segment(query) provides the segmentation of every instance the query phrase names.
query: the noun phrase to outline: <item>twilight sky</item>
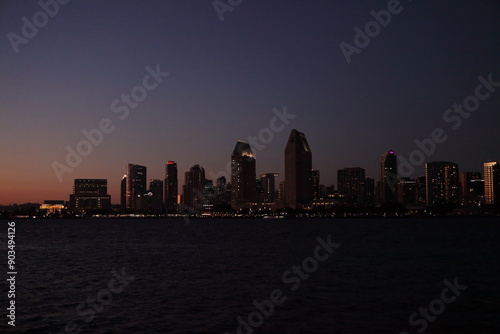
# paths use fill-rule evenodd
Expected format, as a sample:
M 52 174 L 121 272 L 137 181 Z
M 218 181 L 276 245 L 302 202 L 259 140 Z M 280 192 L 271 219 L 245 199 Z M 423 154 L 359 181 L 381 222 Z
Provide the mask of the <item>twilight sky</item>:
M 48 199 L 68 199 L 75 178 L 107 178 L 113 203 L 119 203 L 119 184 L 128 162 L 148 166 L 148 178 L 164 178 L 164 163 L 171 159 L 178 163 L 180 185 L 187 169 L 197 163 L 204 167 L 208 178 L 223 175 L 237 139 L 246 139 L 269 126 L 275 108 L 297 116 L 262 149 L 257 151 L 257 173 L 278 172 L 284 178 L 284 150 L 289 133 L 293 127 L 306 134 L 313 154 L 313 167 L 320 170 L 322 184 L 336 184 L 336 169 L 351 166 L 366 167 L 367 176 L 377 177 L 379 155 L 390 149 L 407 159 L 416 146 L 413 140 L 429 138 L 434 128 L 442 128 L 447 137 L 425 161 L 444 160 L 459 163 L 461 171 L 481 171 L 485 159 L 500 159 L 500 86 L 455 130 L 443 118 L 445 111 L 475 93 L 479 75 L 500 82 L 500 0 L 401 1 L 400 11 L 348 64 L 339 45 L 343 42 L 354 45 L 355 26 L 362 28 L 374 19 L 369 11 L 386 9 L 389 1 L 335 1 L 245 0 L 220 20 L 211 0 L 187 1 L 72 1 L 59 7 L 59 11 L 15 52 L 8 36 L 11 32 L 22 37 L 23 16 L 31 23 L 41 8 L 37 1 L 12 1 L 0 2 L 0 162 L 0 204 L 42 201 Z M 52 167 L 54 161 L 65 164 L 67 145 L 74 149 L 85 138 L 81 131 L 96 129 L 103 118 L 110 119 L 114 128 L 71 172 L 63 173 L 61 183 Z M 112 102 L 141 85 L 148 66 L 155 70 L 157 63 L 162 72 L 169 73 L 124 120 L 111 107 Z M 417 167 L 414 176 L 424 173 L 422 165 Z

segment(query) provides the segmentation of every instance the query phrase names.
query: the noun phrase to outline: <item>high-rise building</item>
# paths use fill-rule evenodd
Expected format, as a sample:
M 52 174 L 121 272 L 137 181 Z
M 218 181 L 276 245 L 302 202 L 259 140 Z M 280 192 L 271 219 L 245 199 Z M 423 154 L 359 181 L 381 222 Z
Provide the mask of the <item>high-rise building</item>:
M 294 128 L 290 134 L 285 150 L 285 206 L 294 209 L 303 207 L 313 200 L 313 185 L 311 172 L 312 170 L 312 154 L 305 135 Z
M 132 164 L 128 164 L 127 168 L 126 181 L 126 208 L 132 210 L 142 210 L 146 209 L 145 204 L 143 197 L 146 192 L 147 188 L 147 168 L 144 166 Z
M 393 150 L 389 150 L 383 154 L 380 158 L 380 172 L 378 184 L 378 200 L 379 204 L 395 204 L 397 201 L 397 194 L 396 187 L 398 180 L 398 172 L 397 157 Z
M 369 207 L 373 206 L 375 201 L 375 180 L 372 178 L 368 177 L 365 179 L 364 190 L 365 194 L 364 205 L 368 206 Z
M 279 208 L 283 208 L 285 205 L 285 181 L 283 180 L 281 180 L 278 185 L 277 194 L 277 203 Z
M 313 200 L 318 200 L 320 197 L 320 171 L 318 170 L 314 170 L 314 168 L 311 172 L 313 195 Z
M 267 173 L 260 176 L 262 184 L 263 194 L 263 203 L 274 203 L 277 201 L 276 190 L 276 185 L 275 180 L 276 176 L 280 176 L 279 175 L 278 173 Z
M 354 204 L 363 204 L 365 197 L 365 189 L 364 185 L 365 179 L 365 169 L 358 167 L 349 167 L 337 170 L 338 191 L 345 196 L 345 200 L 349 203 Z
M 165 166 L 165 184 L 164 182 L 165 190 L 165 207 L 168 213 L 172 213 L 176 211 L 177 207 L 178 186 L 177 165 L 174 161 L 168 161 Z
M 214 206 L 214 202 L 216 194 L 216 190 L 213 184 L 213 181 L 211 180 L 206 179 L 205 181 L 203 193 L 203 204 L 204 210 L 212 210 Z
M 185 172 L 185 183 L 183 187 L 183 204 L 185 209 L 192 212 L 196 211 L 200 211 L 203 207 L 203 193 L 205 185 L 205 170 L 199 165 L 197 164 L 190 168 L 190 170 Z
M 398 182 L 397 187 L 397 199 L 398 203 L 405 205 L 412 205 L 416 204 L 416 179 L 405 178 L 401 178 Z
M 216 183 L 216 192 L 217 194 L 221 194 L 225 192 L 226 192 L 227 188 L 227 181 L 225 177 L 224 176 L 220 176 L 222 177 L 217 178 Z
M 70 196 L 70 208 L 77 210 L 108 210 L 111 206 L 111 196 L 107 194 L 107 179 L 74 179 L 74 192 Z
M 489 161 L 484 163 L 484 188 L 485 204 L 500 204 L 500 161 Z
M 457 164 L 451 162 L 435 161 L 434 162 L 426 163 L 426 191 L 427 207 L 433 207 L 446 204 L 447 205 L 455 205 L 459 203 L 459 194 L 460 190 L 459 183 L 459 169 Z
M 231 181 L 232 187 L 231 204 L 233 209 L 237 210 L 248 206 L 252 203 L 256 203 L 257 199 L 256 176 L 256 159 L 251 149 L 250 145 L 246 142 L 238 140 L 231 156 Z
M 416 204 L 421 205 L 426 205 L 427 201 L 426 188 L 426 176 L 418 176 L 416 180 L 416 186 L 415 184 L 416 190 Z
M 157 179 L 151 179 L 149 186 L 149 190 L 147 194 L 148 198 L 148 211 L 159 214 L 164 212 L 164 203 L 163 198 L 164 184 L 163 180 Z
M 126 179 L 127 179 L 126 175 L 124 175 L 121 181 L 120 186 L 120 206 L 122 211 L 126 209 L 127 205 L 126 204 Z
M 462 204 L 477 204 L 481 203 L 484 196 L 484 181 L 482 178 L 482 172 L 462 172 L 461 187 L 462 185 Z

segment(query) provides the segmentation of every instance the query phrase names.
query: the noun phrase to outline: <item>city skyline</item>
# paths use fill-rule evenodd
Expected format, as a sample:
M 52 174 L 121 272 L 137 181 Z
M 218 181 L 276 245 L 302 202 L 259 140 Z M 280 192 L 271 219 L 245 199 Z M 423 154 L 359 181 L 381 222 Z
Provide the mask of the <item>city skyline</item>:
M 459 163 L 444 161 L 431 161 L 425 163 L 425 174 L 410 178 L 400 172 L 396 152 L 389 150 L 380 155 L 378 180 L 365 175 L 365 167 L 344 167 L 337 170 L 337 182 L 329 184 L 320 181 L 320 170 L 314 168 L 312 154 L 305 134 L 292 128 L 284 151 L 285 176 L 280 181 L 286 183 L 281 205 L 278 202 L 279 186 L 275 179 L 280 174 L 269 172 L 256 174 L 257 160 L 249 143 L 238 140 L 231 155 L 230 194 L 230 203 L 235 211 L 250 205 L 276 202 L 279 207 L 302 208 L 319 199 L 320 187 L 330 187 L 345 197 L 347 204 L 364 205 L 426 204 L 430 208 L 444 204 L 458 205 L 461 198 L 467 204 L 467 191 L 471 192 L 473 200 L 477 194 L 483 196 L 486 204 L 496 204 L 498 180 L 493 181 L 493 171 L 498 174 L 500 170 L 500 160 L 483 162 L 484 171 L 459 171 Z M 74 179 L 74 194 L 70 195 L 69 203 L 75 208 L 75 195 L 89 196 L 76 189 L 88 190 L 104 184 L 104 192 L 92 193 L 93 196 L 106 194 L 108 203 L 102 207 L 109 208 L 109 204 L 120 204 L 122 210 L 147 210 L 159 212 L 165 208 L 173 212 L 179 210 L 198 210 L 204 208 L 204 190 L 207 181 L 218 186 L 220 179 L 210 180 L 201 164 L 196 164 L 186 171 L 182 188 L 178 188 L 177 162 L 169 160 L 164 165 L 164 180 L 147 176 L 147 166 L 127 163 L 126 173 L 120 182 L 119 203 L 107 194 L 108 180 L 100 178 Z M 425 200 L 419 200 L 418 182 L 423 178 Z M 258 199 L 257 192 L 259 178 L 262 183 L 263 197 Z M 476 180 L 481 182 L 482 193 L 478 193 L 477 187 L 469 183 Z M 60 202 L 66 200 L 51 198 L 42 202 Z M 407 191 L 411 193 L 409 201 Z M 168 204 L 166 198 L 171 198 Z M 168 183 L 172 189 L 168 190 Z M 271 183 L 273 188 L 268 188 Z M 372 196 L 370 201 L 367 196 Z
M 482 172 L 484 161 L 500 159 L 500 143 L 497 139 L 500 101 L 498 60 L 500 25 L 497 19 L 500 3 L 493 0 L 479 2 L 460 0 L 440 3 L 401 2 L 402 10 L 374 37 L 347 61 L 340 44 L 355 45 L 356 27 L 362 28 L 375 19 L 371 11 L 379 12 L 387 7 L 387 1 L 337 3 L 277 2 L 247 2 L 226 13 L 222 22 L 211 2 L 153 1 L 112 3 L 99 1 L 73 2 L 59 6 L 58 12 L 16 51 L 8 37 L 11 32 L 23 36 L 23 17 L 30 21 L 42 9 L 37 2 L 4 1 L 0 8 L 0 34 L 4 41 L 0 50 L 0 95 L 3 121 L 0 125 L 0 152 L 3 168 L 0 178 L 0 204 L 42 202 L 48 199 L 65 199 L 75 179 L 99 178 L 108 180 L 108 191 L 114 204 L 120 202 L 121 177 L 128 162 L 148 167 L 148 179 L 165 179 L 164 170 L 166 161 L 175 161 L 180 175 L 197 163 L 204 167 L 207 178 L 214 181 L 223 174 L 230 181 L 230 153 L 237 139 L 249 142 L 257 159 L 256 174 L 277 173 L 276 186 L 286 176 L 281 154 L 291 129 L 296 128 L 306 134 L 314 153 L 313 168 L 320 171 L 322 185 L 337 184 L 337 170 L 346 167 L 363 167 L 368 176 L 378 181 L 378 157 L 390 148 L 407 161 L 418 160 L 411 177 L 425 175 L 425 162 L 451 161 L 460 165 L 460 171 Z M 67 164 L 68 148 L 88 152 Z M 55 162 L 65 167 L 59 176 L 54 170 Z M 179 194 L 185 180 L 179 176 Z
M 466 184 L 465 173 L 483 176 L 486 180 L 484 188 L 485 200 L 489 205 L 493 203 L 492 177 L 491 170 L 500 160 L 489 160 L 481 163 L 481 169 L 470 171 L 458 170 L 460 163 L 440 161 L 429 161 L 424 163 L 425 168 L 422 175 L 412 174 L 410 178 L 398 169 L 397 153 L 393 150 L 388 150 L 379 156 L 378 177 L 365 176 L 366 167 L 362 166 L 345 166 L 336 170 L 336 182 L 328 183 L 321 181 L 316 186 L 333 186 L 335 190 L 349 197 L 353 191 L 359 196 L 359 191 L 365 184 L 352 186 L 360 189 L 355 190 L 346 190 L 344 183 L 344 177 L 342 173 L 351 173 L 355 171 L 362 171 L 363 181 L 370 179 L 375 182 L 373 195 L 381 201 L 377 204 L 394 204 L 399 201 L 398 194 L 398 182 L 406 179 L 417 180 L 421 177 L 425 178 L 427 191 L 429 182 L 427 176 L 429 172 L 428 166 L 433 166 L 437 164 L 450 164 L 455 166 L 454 176 L 457 183 L 454 190 L 456 194 L 463 194 Z M 176 207 L 179 196 L 184 196 L 188 182 L 192 177 L 193 168 L 202 170 L 203 179 L 216 183 L 217 179 L 211 179 L 202 166 L 198 163 L 181 173 L 185 174 L 184 182 L 177 174 L 177 161 L 168 160 L 164 164 L 164 178 L 147 176 L 148 166 L 128 163 L 125 174 L 121 180 L 113 178 L 111 182 L 116 181 L 119 193 L 111 198 L 111 204 L 134 210 L 145 209 L 147 203 L 132 201 L 138 194 L 143 195 L 149 190 L 150 182 L 161 182 L 161 201 L 171 208 Z M 256 181 L 259 174 L 261 178 L 267 178 L 269 174 L 277 178 L 281 174 L 268 172 L 256 173 L 258 163 L 249 143 L 238 139 L 230 160 L 232 166 L 241 162 L 248 164 L 245 159 L 250 158 L 250 174 L 248 174 L 247 168 L 230 170 L 229 180 L 234 181 L 236 176 L 244 176 L 246 187 L 251 189 L 249 176 L 254 175 Z M 284 150 L 285 154 L 284 172 L 279 181 L 274 181 L 275 190 L 279 191 L 278 184 L 285 181 L 287 158 L 290 154 L 289 150 L 299 150 L 297 155 L 304 154 L 309 155 L 307 166 L 311 165 L 310 172 L 311 192 L 309 196 L 311 200 L 314 198 L 313 181 L 315 173 L 320 173 L 322 169 L 317 169 L 311 157 L 311 150 L 304 133 L 292 128 Z M 44 198 L 38 202 L 0 203 L 0 205 L 31 203 L 39 203 L 65 200 L 64 196 L 60 198 Z M 91 178 L 76 178 L 71 181 L 75 183 L 87 180 L 99 180 L 106 181 L 106 191 L 108 186 L 108 179 L 99 177 Z M 187 207 L 195 208 L 202 206 L 200 198 L 190 205 L 183 203 Z M 168 205 L 165 200 L 167 196 L 167 184 L 171 184 L 170 201 Z M 254 200 L 243 200 L 241 203 L 256 202 L 257 194 L 249 196 Z M 202 193 L 202 185 L 198 179 L 197 193 Z M 380 186 L 382 179 L 386 182 L 384 192 Z M 226 176 L 222 170 L 217 173 L 210 175 Z M 231 200 L 233 207 L 242 207 Z M 429 201 L 427 192 L 427 205 L 433 207 Z M 388 195 L 392 197 L 389 201 L 384 197 Z M 187 192 L 195 197 L 191 189 Z M 127 176 L 131 174 L 135 177 L 131 179 Z M 167 177 L 170 170 L 171 178 Z M 292 144 L 296 139 L 298 144 Z M 253 190 L 247 188 L 247 192 Z M 175 203 L 173 199 L 175 194 Z

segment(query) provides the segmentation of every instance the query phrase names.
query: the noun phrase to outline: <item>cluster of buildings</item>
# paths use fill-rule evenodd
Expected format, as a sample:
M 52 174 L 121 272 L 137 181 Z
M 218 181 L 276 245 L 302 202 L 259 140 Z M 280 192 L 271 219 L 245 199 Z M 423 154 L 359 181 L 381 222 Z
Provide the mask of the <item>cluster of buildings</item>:
M 408 210 L 443 207 L 450 208 L 476 208 L 486 205 L 500 205 L 500 161 L 484 162 L 484 172 L 460 172 L 457 163 L 438 161 L 426 163 L 424 175 L 414 179 L 399 177 L 397 155 L 391 150 L 381 154 L 378 181 L 366 176 L 364 167 L 346 167 L 337 171 L 337 188 L 320 184 L 320 171 L 312 168 L 312 153 L 304 133 L 292 129 L 285 150 L 285 179 L 277 182 L 278 173 L 271 172 L 256 176 L 256 159 L 249 143 L 238 140 L 231 156 L 231 177 L 229 181 L 223 176 L 215 180 L 206 179 L 204 168 L 197 164 L 184 173 L 184 184 L 181 190 L 178 185 L 178 173 L 176 161 L 168 161 L 165 165 L 165 179 L 147 179 L 147 166 L 128 164 L 121 183 L 121 196 L 119 209 L 121 213 L 186 214 L 229 212 L 272 212 L 280 209 L 295 210 L 329 210 L 337 207 L 357 208 L 368 212 L 373 209 L 388 210 L 401 207 Z M 67 207 L 75 212 L 104 211 L 112 209 L 111 199 L 107 192 L 107 179 L 76 179 Z M 45 210 L 56 210 L 65 204 L 63 200 L 43 204 Z

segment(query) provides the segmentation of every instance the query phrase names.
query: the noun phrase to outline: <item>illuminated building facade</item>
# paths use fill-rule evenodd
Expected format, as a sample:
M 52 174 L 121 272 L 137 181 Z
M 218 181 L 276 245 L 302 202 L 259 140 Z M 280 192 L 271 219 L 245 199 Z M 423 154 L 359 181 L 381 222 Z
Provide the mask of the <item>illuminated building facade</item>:
M 127 164 L 126 185 L 126 208 L 130 210 L 145 210 L 145 202 L 143 199 L 144 194 L 146 194 L 147 186 L 147 168 L 144 166 L 132 164 Z
M 433 207 L 441 205 L 455 205 L 459 203 L 459 193 L 460 189 L 459 184 L 459 172 L 458 165 L 452 162 L 434 161 L 435 162 L 426 163 L 426 191 L 427 207 Z
M 89 210 L 109 210 L 111 207 L 111 196 L 107 194 L 107 179 L 74 179 L 74 193 L 70 195 L 70 208 L 80 211 Z
M 489 161 L 484 163 L 484 189 L 485 203 L 490 205 L 495 204 L 500 204 L 500 161 Z

